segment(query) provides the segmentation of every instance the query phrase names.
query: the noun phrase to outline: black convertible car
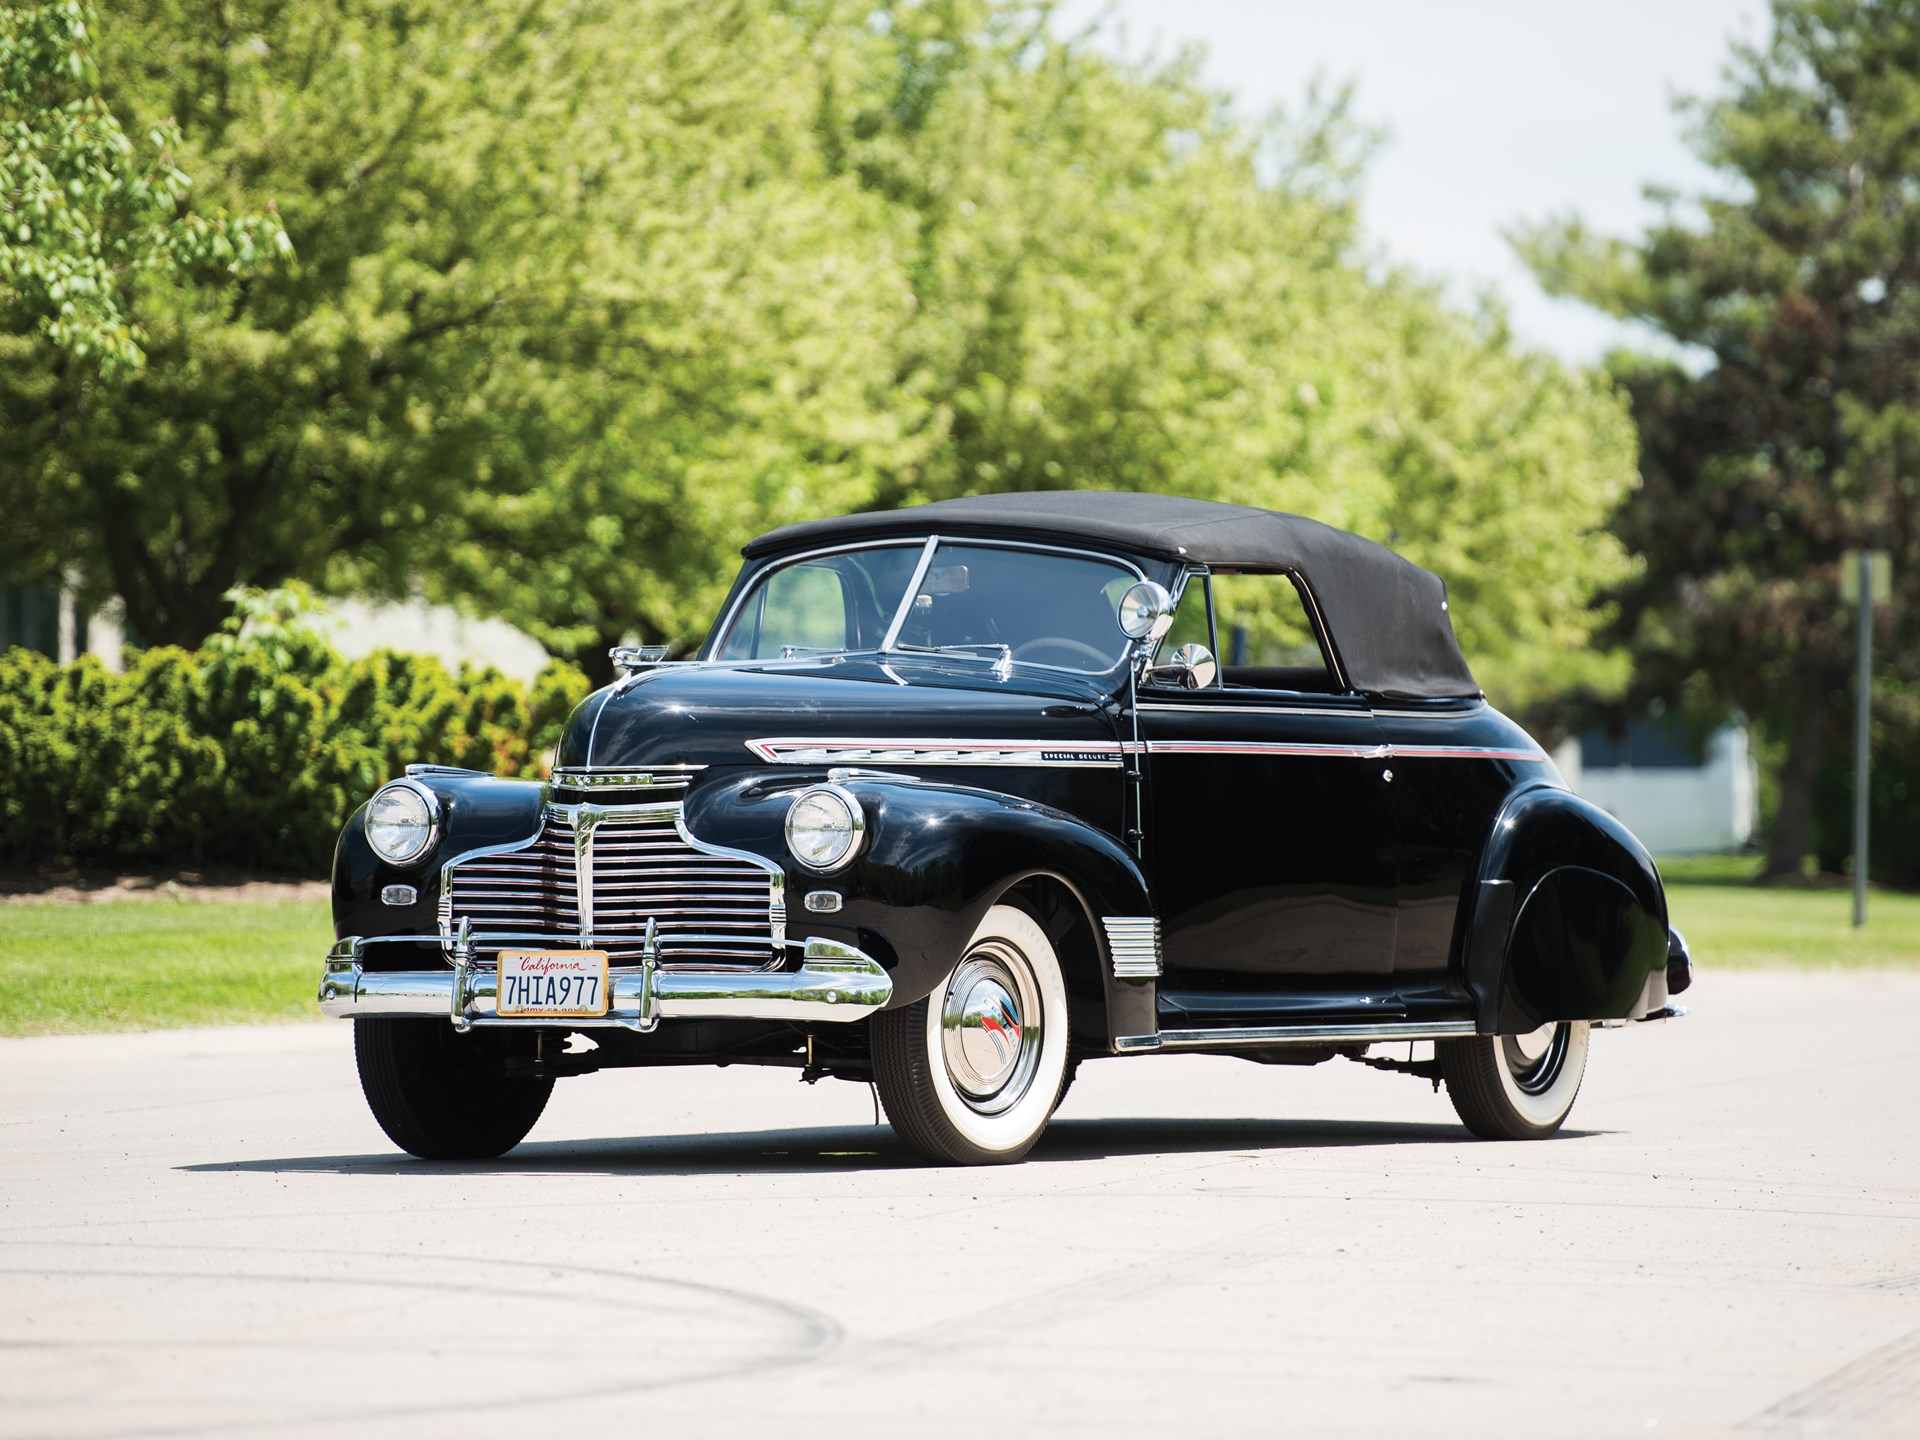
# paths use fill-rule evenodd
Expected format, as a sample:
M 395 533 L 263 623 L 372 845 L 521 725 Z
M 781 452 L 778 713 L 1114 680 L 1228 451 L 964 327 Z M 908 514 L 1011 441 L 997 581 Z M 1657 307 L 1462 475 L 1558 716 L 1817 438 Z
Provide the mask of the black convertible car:
M 548 783 L 414 765 L 349 820 L 332 879 L 337 933 L 318 995 L 327 1014 L 354 1018 L 359 1072 L 375 1118 L 399 1147 L 428 1158 L 494 1157 L 526 1136 L 558 1078 L 613 1066 L 760 1063 L 875 1084 L 896 1133 L 929 1161 L 1014 1161 L 1032 1147 L 1083 1060 L 1208 1050 L 1281 1065 L 1347 1058 L 1444 1082 L 1461 1119 L 1478 1135 L 1514 1140 L 1552 1134 L 1575 1101 L 1593 1027 L 1668 1018 L 1692 973 L 1651 858 L 1618 821 L 1569 792 L 1546 753 L 1483 699 L 1454 639 L 1443 582 L 1377 544 L 1297 516 L 1140 493 L 1059 492 L 973 498 L 791 526 L 758 538 L 697 660 L 616 650 L 625 678 L 589 697 L 571 717 Z

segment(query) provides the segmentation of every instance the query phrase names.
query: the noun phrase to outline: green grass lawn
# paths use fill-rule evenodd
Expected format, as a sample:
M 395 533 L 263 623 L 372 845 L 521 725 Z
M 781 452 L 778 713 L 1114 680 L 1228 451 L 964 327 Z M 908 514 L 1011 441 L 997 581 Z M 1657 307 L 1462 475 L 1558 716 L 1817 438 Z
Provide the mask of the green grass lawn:
M 1872 890 L 1868 896 L 1867 925 L 1858 931 L 1851 925 L 1851 891 L 1846 888 L 1757 887 L 1750 882 L 1760 866 L 1756 856 L 1673 857 L 1659 862 L 1668 890 L 1671 920 L 1686 936 L 1697 964 L 1705 968 L 1815 967 L 1920 969 L 1920 895 Z
M 331 931 L 324 901 L 181 902 L 130 900 L 107 903 L 28 902 L 0 905 L 0 1036 L 315 1018 L 313 996 Z M 1673 916 L 1703 968 L 1817 967 L 1834 966 L 1920 969 L 1920 895 L 1874 892 L 1869 901 L 1869 925 L 1861 932 L 1850 927 L 1850 893 L 1843 889 L 1768 889 L 1750 884 L 1758 862 L 1744 857 L 1687 857 L 1662 861 Z
M 227 901 L 183 902 L 141 899 L 85 904 L 39 901 L 0 905 L 0 1035 L 28 1035 L 316 1018 L 314 995 L 332 931 L 326 901 Z

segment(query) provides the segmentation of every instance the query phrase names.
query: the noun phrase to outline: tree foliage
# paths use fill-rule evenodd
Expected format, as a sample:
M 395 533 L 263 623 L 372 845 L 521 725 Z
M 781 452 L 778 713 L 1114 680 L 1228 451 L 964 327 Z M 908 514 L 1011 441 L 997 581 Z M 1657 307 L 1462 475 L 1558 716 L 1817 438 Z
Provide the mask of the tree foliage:
M 1633 647 L 1637 697 L 1683 698 L 1703 710 L 1737 707 L 1786 738 L 1780 803 L 1766 865 L 1770 874 L 1798 874 L 1807 851 L 1820 758 L 1839 746 L 1850 687 L 1854 617 L 1839 592 L 1842 552 L 1860 547 L 1892 550 L 1897 596 L 1881 622 L 1881 652 L 1898 680 L 1920 682 L 1920 183 L 1920 4 L 1912 0 L 1776 0 L 1771 42 L 1734 51 L 1724 96 L 1692 106 L 1694 149 L 1726 178 L 1722 190 L 1684 205 L 1670 197 L 1667 217 L 1636 242 L 1596 236 L 1576 219 L 1547 225 L 1518 236 L 1520 250 L 1547 287 L 1646 323 L 1686 348 L 1699 364 L 1620 356 L 1613 368 L 1632 399 L 1645 482 L 1618 513 L 1612 528 L 1644 563 L 1620 595 L 1617 633 Z
M 1057 30 L 1047 5 L 1020 0 L 478 0 L 395 3 L 124 0 L 101 71 L 127 114 L 180 117 L 186 164 L 218 198 L 275 198 L 299 257 L 233 292 L 186 284 L 139 297 L 154 362 L 139 376 L 84 381 L 24 343 L 0 355 L 0 408 L 27 445 L 0 473 L 25 502 L 0 564 L 54 554 L 124 601 L 140 634 L 192 644 L 216 624 L 230 586 L 301 578 L 326 587 L 425 591 L 507 617 L 601 676 L 610 642 L 697 640 L 745 538 L 788 519 L 987 490 L 1064 486 L 1175 491 L 1292 509 L 1385 538 L 1450 579 L 1457 625 L 1488 687 L 1509 704 L 1618 678 L 1588 643 L 1594 590 L 1624 578 L 1624 554 L 1600 523 L 1633 479 L 1632 434 L 1612 386 L 1518 349 L 1495 314 L 1459 315 L 1419 280 L 1369 263 L 1350 199 L 1363 149 L 1339 100 L 1265 123 L 1247 123 L 1197 81 L 1194 57 L 1132 64 Z
M 129 318 L 133 289 L 144 277 L 197 273 L 231 279 L 249 272 L 264 258 L 289 251 L 286 233 L 272 217 L 233 217 L 186 208 L 192 181 L 173 162 L 182 137 L 170 120 L 154 123 L 142 148 L 130 139 L 97 87 L 94 8 L 82 0 L 56 0 L 38 5 L 0 8 L 0 315 L 9 330 L 27 326 L 71 360 L 113 373 L 144 365 L 139 327 Z

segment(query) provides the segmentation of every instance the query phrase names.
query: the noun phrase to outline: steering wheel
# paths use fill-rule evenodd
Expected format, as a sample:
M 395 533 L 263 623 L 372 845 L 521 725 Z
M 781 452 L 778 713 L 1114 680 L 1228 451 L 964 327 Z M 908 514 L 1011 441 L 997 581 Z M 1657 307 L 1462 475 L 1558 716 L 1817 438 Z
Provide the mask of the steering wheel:
M 1016 661 L 1027 659 L 1031 651 L 1055 649 L 1066 651 L 1092 662 L 1096 670 L 1105 670 L 1113 664 L 1112 657 L 1090 644 L 1066 636 L 1044 636 L 1023 643 L 1013 648 L 1010 653 L 1010 658 Z

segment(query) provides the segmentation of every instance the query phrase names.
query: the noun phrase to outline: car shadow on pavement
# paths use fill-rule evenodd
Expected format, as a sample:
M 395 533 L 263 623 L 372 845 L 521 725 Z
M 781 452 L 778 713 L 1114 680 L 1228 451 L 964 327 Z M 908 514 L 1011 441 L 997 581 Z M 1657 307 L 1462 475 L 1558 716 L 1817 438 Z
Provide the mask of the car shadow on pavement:
M 525 1142 L 498 1160 L 479 1162 L 431 1162 L 392 1152 L 208 1162 L 178 1167 L 192 1173 L 481 1174 L 533 1174 L 542 1173 L 698 1175 L 762 1173 L 815 1173 L 916 1168 L 922 1164 L 885 1124 Z M 1108 1158 L 1197 1153 L 1247 1153 L 1402 1145 L 1478 1145 L 1459 1124 L 1283 1119 L 1179 1118 L 1054 1120 L 1028 1157 L 1027 1164 L 1066 1163 Z M 1576 1139 L 1605 1132 L 1564 1130 L 1559 1139 Z

